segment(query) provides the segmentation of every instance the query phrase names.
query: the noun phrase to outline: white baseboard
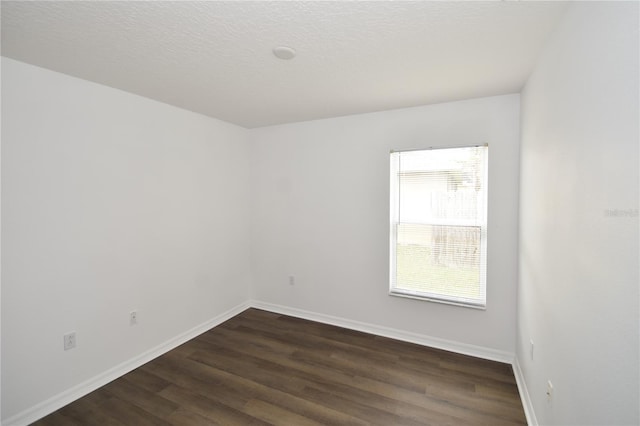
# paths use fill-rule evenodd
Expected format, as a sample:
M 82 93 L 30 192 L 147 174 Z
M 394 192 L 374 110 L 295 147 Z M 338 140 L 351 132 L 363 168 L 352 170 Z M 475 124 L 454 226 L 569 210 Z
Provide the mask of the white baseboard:
M 53 412 L 118 378 L 199 335 L 246 310 L 251 306 L 249 302 L 244 302 L 223 313 L 151 349 L 96 376 L 9 418 L 2 422 L 2 426 L 18 426 L 27 425 Z
M 11 417 L 2 422 L 2 426 L 18 426 L 27 425 L 76 400 L 173 349 L 251 307 L 285 315 L 301 318 L 408 342 L 494 361 L 512 364 L 529 425 L 537 426 L 522 374 L 513 353 L 448 340 L 343 318 L 259 301 L 251 300 L 240 304 L 217 316 L 141 354 L 65 391 Z
M 530 396 L 527 388 L 525 379 L 519 364 L 517 356 L 514 358 L 513 367 L 514 374 L 525 413 L 526 418 L 528 426 L 538 426 L 538 423 Z
M 269 303 L 260 301 L 253 300 L 249 303 L 252 307 L 273 312 L 332 325 L 381 336 L 426 346 L 472 356 L 489 360 L 512 364 L 514 359 L 514 354 L 506 351 L 502 351 L 443 339 L 386 327 L 352 320 Z

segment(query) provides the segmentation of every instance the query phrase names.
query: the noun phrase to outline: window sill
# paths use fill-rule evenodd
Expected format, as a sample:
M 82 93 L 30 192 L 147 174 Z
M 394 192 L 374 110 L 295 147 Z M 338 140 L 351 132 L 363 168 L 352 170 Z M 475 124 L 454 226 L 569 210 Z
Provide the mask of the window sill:
M 419 300 L 462 307 L 475 309 L 478 310 L 486 310 L 486 304 L 477 304 L 440 298 L 438 297 L 431 297 L 426 295 L 422 295 L 410 293 L 394 290 L 390 290 L 389 293 L 390 296 L 406 298 Z

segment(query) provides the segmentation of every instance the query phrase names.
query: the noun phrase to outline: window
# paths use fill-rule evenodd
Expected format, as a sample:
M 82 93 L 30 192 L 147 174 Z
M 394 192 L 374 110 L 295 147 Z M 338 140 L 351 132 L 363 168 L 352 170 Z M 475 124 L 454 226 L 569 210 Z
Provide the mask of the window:
M 390 294 L 479 308 L 486 307 L 487 175 L 488 146 L 475 146 L 474 147 L 434 149 L 391 153 Z

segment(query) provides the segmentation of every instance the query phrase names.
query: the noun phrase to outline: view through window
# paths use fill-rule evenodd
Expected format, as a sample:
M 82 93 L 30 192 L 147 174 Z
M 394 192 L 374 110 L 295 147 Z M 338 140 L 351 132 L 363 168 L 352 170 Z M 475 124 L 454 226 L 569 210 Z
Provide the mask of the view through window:
M 487 173 L 488 146 L 474 146 L 461 148 L 445 148 L 391 153 L 391 273 L 390 294 L 425 299 L 481 308 L 486 307 Z

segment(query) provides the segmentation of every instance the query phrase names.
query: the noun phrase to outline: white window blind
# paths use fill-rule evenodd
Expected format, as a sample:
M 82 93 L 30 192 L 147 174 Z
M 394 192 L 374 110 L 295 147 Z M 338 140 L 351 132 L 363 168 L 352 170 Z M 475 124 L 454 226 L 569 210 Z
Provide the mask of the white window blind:
M 475 147 L 433 149 L 391 153 L 391 225 L 390 294 L 431 300 L 480 308 L 486 307 L 487 175 L 488 146 Z

